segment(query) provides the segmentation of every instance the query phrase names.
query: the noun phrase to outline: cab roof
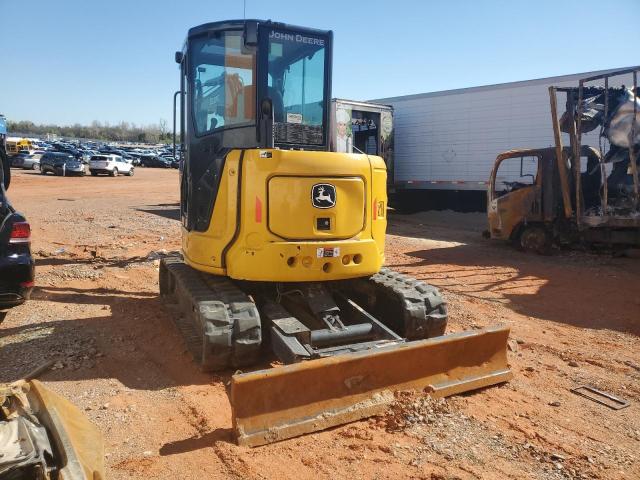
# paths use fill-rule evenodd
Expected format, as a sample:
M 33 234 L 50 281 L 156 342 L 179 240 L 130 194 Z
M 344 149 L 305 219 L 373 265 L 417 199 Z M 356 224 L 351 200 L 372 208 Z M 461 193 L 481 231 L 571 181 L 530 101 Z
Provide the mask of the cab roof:
M 241 27 L 248 23 L 254 22 L 260 24 L 265 24 L 270 25 L 275 28 L 296 30 L 319 35 L 325 35 L 330 33 L 330 30 L 324 30 L 300 26 L 288 24 L 280 22 L 274 22 L 270 20 L 250 19 L 238 20 L 227 20 L 215 22 L 211 22 L 190 28 L 188 32 L 188 37 L 196 36 L 209 31 L 227 29 Z

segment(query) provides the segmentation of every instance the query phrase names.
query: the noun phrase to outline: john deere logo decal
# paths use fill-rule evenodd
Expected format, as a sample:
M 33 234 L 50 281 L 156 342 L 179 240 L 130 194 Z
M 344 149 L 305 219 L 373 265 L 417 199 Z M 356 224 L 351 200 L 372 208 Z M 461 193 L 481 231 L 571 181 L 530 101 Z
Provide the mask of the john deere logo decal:
M 311 192 L 311 196 L 312 204 L 315 208 L 325 209 L 330 208 L 335 206 L 336 202 L 336 191 L 335 186 L 327 183 L 313 185 Z

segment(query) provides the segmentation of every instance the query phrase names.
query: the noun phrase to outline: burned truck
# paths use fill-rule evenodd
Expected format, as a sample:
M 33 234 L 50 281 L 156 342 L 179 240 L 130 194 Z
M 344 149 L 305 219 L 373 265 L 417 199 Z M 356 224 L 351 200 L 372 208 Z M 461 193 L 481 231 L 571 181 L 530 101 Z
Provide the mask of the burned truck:
M 583 245 L 627 248 L 640 246 L 640 224 L 638 172 L 640 157 L 640 104 L 637 80 L 640 66 L 581 79 L 577 87 L 549 87 L 552 124 L 555 143 L 554 147 L 512 150 L 498 155 L 490 177 L 488 193 L 488 236 L 495 239 L 509 240 L 521 248 L 547 254 L 553 246 L 584 244 Z M 611 78 L 631 74 L 633 81 L 632 86 L 610 87 Z M 582 145 L 582 135 L 599 128 L 598 145 Z M 558 115 L 558 95 L 564 95 L 566 107 L 562 116 Z M 568 135 L 569 145 L 563 145 L 563 132 Z

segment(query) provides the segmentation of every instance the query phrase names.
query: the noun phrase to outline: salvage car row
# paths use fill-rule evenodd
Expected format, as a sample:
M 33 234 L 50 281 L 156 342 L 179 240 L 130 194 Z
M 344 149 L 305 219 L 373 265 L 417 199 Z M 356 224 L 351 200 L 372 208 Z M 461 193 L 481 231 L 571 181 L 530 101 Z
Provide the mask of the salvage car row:
M 102 167 L 93 169 L 90 166 L 91 161 L 106 156 L 116 156 L 128 165 L 161 168 L 179 168 L 179 157 L 174 157 L 169 148 L 165 147 L 154 150 L 130 149 L 126 151 L 121 148 L 108 145 L 80 145 L 57 142 L 50 144 L 41 143 L 36 145 L 33 141 L 30 145 L 35 148 L 22 148 L 11 157 L 11 167 L 32 170 L 44 170 L 53 173 L 82 173 L 77 167 L 77 162 L 89 166 L 89 171 L 93 174 L 94 170 L 99 173 L 112 173 L 114 168 L 108 167 L 109 172 L 104 172 Z M 132 170 L 123 164 L 115 166 L 116 173 L 127 173 Z M 67 158 L 69 165 L 62 164 L 63 159 L 67 164 Z M 86 169 L 82 169 L 86 174 Z
M 134 174 L 135 166 L 134 162 L 119 155 L 106 153 L 91 156 L 88 160 L 79 159 L 68 153 L 56 151 L 44 152 L 39 155 L 34 154 L 26 155 L 20 154 L 12 159 L 12 167 L 34 170 L 39 170 L 41 174 L 45 175 L 49 173 L 60 176 L 81 175 L 88 173 L 94 176 L 101 174 L 107 174 L 114 177 L 123 174 L 130 176 Z M 178 168 L 178 162 L 168 158 L 154 155 L 142 157 L 139 165 L 144 167 L 167 168 Z
M 25 151 L 11 158 L 11 166 L 15 168 L 21 168 L 25 170 L 39 170 L 43 174 L 52 173 L 56 175 L 61 175 L 77 173 L 82 174 L 86 173 L 86 165 L 92 175 L 103 173 L 116 174 L 133 172 L 135 166 L 158 168 L 178 168 L 179 162 L 169 157 L 163 157 L 159 155 L 144 155 L 138 160 L 134 161 L 112 153 L 108 153 L 93 155 L 88 158 L 78 158 L 68 152 L 53 151 L 29 153 Z M 102 165 L 91 167 L 92 163 L 108 161 L 112 164 L 106 168 Z

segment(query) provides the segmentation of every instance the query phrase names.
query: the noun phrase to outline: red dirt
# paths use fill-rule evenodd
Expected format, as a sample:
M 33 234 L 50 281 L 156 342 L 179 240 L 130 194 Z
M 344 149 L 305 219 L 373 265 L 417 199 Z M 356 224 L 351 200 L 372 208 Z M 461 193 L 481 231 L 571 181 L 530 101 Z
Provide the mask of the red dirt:
M 486 478 L 490 479 L 555 478 L 640 478 L 640 297 L 634 293 L 640 281 L 639 259 L 567 251 L 548 257 L 524 254 L 480 238 L 484 220 L 481 215 L 444 212 L 390 217 L 387 264 L 439 287 L 448 300 L 452 332 L 506 322 L 512 329 L 509 358 L 515 377 L 510 383 L 435 403 L 420 396 L 402 395 L 390 414 L 400 421 L 389 422 L 389 415 L 255 449 L 241 448 L 232 443 L 230 409 L 225 388 L 231 372 L 213 376 L 198 372 L 158 298 L 157 261 L 151 252 L 179 250 L 177 171 L 138 169 L 135 177 L 61 178 L 16 171 L 10 193 L 13 205 L 26 214 L 33 226 L 33 246 L 37 259 L 37 288 L 31 301 L 11 312 L 0 328 L 0 382 L 16 379 L 47 359 L 59 360 L 59 367 L 41 377 L 45 384 L 76 402 L 105 434 L 109 478 L 171 479 L 212 478 Z M 617 412 L 570 393 L 570 389 L 586 383 L 631 401 L 631 406 Z

